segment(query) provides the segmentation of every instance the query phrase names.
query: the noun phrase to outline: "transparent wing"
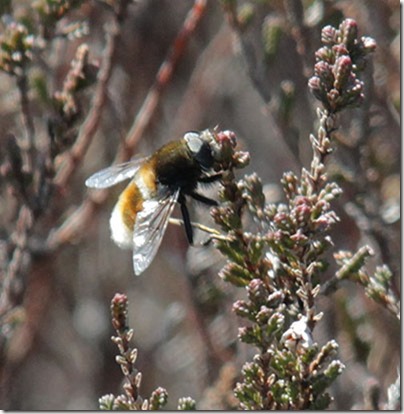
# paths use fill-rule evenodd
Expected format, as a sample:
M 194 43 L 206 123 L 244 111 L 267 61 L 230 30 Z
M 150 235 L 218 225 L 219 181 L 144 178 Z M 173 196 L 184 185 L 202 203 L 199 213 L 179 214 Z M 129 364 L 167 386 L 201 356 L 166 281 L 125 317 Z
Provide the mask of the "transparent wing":
M 133 177 L 139 168 L 141 164 L 146 158 L 138 158 L 128 162 L 116 165 L 111 166 L 97 172 L 88 178 L 85 182 L 85 184 L 87 187 L 100 189 L 109 187 L 114 185 L 120 182 Z
M 136 275 L 141 274 L 149 265 L 156 254 L 161 242 L 179 194 L 179 189 L 174 194 L 167 190 L 166 194 L 158 200 L 148 200 L 143 203 L 143 210 L 137 214 L 134 230 L 133 241 L 133 259 L 134 271 Z

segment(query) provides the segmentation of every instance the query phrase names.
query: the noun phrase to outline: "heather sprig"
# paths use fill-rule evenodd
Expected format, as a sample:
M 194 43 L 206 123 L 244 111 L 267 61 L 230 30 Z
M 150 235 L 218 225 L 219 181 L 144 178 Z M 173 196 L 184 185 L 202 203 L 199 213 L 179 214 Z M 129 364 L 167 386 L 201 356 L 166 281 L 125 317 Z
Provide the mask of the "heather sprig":
M 328 26 L 323 28 L 321 38 L 324 46 L 316 52 L 315 74 L 309 81 L 309 87 L 314 96 L 323 104 L 324 109 L 318 109 L 320 124 L 318 138 L 310 136 L 314 152 L 314 156 L 311 168 L 311 174 L 320 174 L 323 167 L 322 161 L 325 155 L 332 151 L 329 138 L 334 128 L 335 114 L 345 107 L 360 105 L 364 98 L 363 93 L 364 84 L 359 78 L 360 72 L 364 70 L 366 63 L 366 57 L 376 49 L 376 43 L 374 39 L 364 36 L 359 39 L 357 24 L 353 19 L 345 19 L 340 25 L 338 29 Z M 336 275 L 336 281 L 343 279 L 349 279 L 363 286 L 367 296 L 382 305 L 399 318 L 400 310 L 400 303 L 392 287 L 392 273 L 387 265 L 377 267 L 373 275 L 368 272 L 364 266 L 367 258 L 374 255 L 370 246 L 363 246 L 355 253 L 345 251 L 336 253 L 335 258 L 340 268 Z M 338 191 L 336 185 L 332 183 L 333 187 Z
M 123 388 L 125 393 L 115 397 L 111 394 L 101 397 L 99 401 L 100 409 L 104 409 L 109 410 L 113 409 L 118 410 L 147 410 L 149 407 L 149 401 L 142 398 L 140 394 L 140 388 L 142 375 L 135 366 L 138 350 L 131 347 L 130 343 L 133 337 L 133 330 L 128 327 L 128 301 L 126 295 L 122 294 L 116 294 L 111 302 L 111 306 L 112 324 L 117 334 L 111 338 L 117 346 L 120 354 L 116 357 L 116 361 L 119 365 L 125 378 Z M 157 409 L 166 404 L 166 391 L 161 389 L 154 392 L 160 394 L 158 398 L 154 397 L 152 401 L 157 405 Z
M 365 263 L 366 259 L 374 255 L 369 246 L 363 246 L 354 254 L 348 251 L 339 251 L 333 256 L 339 266 L 339 270 L 336 274 L 336 280 L 348 279 L 364 287 L 367 296 L 384 307 L 400 320 L 400 302 L 392 288 L 391 282 L 393 274 L 387 265 L 377 266 L 372 275 L 366 268 Z
M 223 175 L 220 206 L 213 210 L 212 217 L 226 235 L 215 240 L 216 247 L 228 259 L 219 276 L 236 287 L 245 288 L 247 298 L 234 302 L 233 311 L 247 323 L 239 329 L 239 340 L 255 347 L 258 351 L 251 362 L 247 362 L 242 368 L 242 381 L 237 384 L 235 392 L 242 409 L 325 409 L 332 400 L 326 390 L 345 367 L 335 356 L 339 346 L 333 339 L 321 347 L 313 341 L 313 330 L 323 315 L 316 310 L 316 298 L 319 294 L 324 272 L 328 265 L 324 254 L 333 244 L 329 231 L 340 220 L 330 204 L 341 194 L 341 188 L 326 175 L 325 158 L 333 152 L 332 134 L 337 126 L 336 114 L 347 107 L 360 105 L 363 99 L 363 83 L 358 77 L 364 66 L 366 54 L 374 50 L 375 42 L 369 38 L 358 38 L 356 22 L 346 18 L 337 29 L 327 26 L 322 33 L 323 46 L 316 54 L 315 74 L 309 81 L 309 88 L 324 107 L 318 109 L 319 126 L 316 135 L 311 135 L 310 140 L 313 150 L 313 158 L 309 169 L 303 168 L 300 176 L 290 172 L 285 173 L 281 181 L 286 202 L 278 204 L 266 203 L 262 182 L 255 173 L 236 181 L 233 170 L 241 153 L 233 153 L 224 169 L 230 170 Z
M 140 393 L 142 374 L 136 367 L 136 363 L 138 352 L 137 348 L 132 348 L 131 343 L 134 332 L 128 325 L 128 300 L 126 295 L 117 293 L 113 298 L 111 302 L 111 308 L 112 324 L 117 334 L 110 339 L 118 346 L 119 353 L 116 357 L 116 361 L 120 367 L 124 378 L 123 388 L 124 393 L 117 396 L 110 394 L 106 394 L 99 399 L 99 408 L 102 410 L 160 410 L 166 406 L 168 399 L 168 393 L 164 388 L 158 387 L 153 391 L 148 399 L 144 399 Z M 178 410 L 191 410 L 195 409 L 195 401 L 189 397 L 179 399 L 178 406 Z
M 321 34 L 321 39 L 324 46 L 317 50 L 316 55 L 316 63 L 314 69 L 315 75 L 309 79 L 309 87 L 314 96 L 321 102 L 326 110 L 331 113 L 336 113 L 345 108 L 351 106 L 359 106 L 363 99 L 363 83 L 358 76 L 364 69 L 366 62 L 366 56 L 375 50 L 376 46 L 376 42 L 371 37 L 358 37 L 358 30 L 357 23 L 352 19 L 345 19 L 340 25 L 338 29 L 331 26 L 324 27 Z
M 76 22 L 62 27 L 59 33 L 56 33 L 56 28 L 61 19 L 69 12 L 82 4 L 82 0 L 74 0 L 70 1 L 62 0 L 36 0 L 32 2 L 31 8 L 24 13 L 22 18 L 14 19 L 11 14 L 3 14 L 2 18 L 3 28 L 0 38 L 0 70 L 14 76 L 21 76 L 26 70 L 27 65 L 33 60 L 36 54 L 39 54 L 47 48 L 47 42 L 56 36 L 68 38 L 70 40 L 81 37 L 89 32 L 86 23 Z
M 40 38 L 31 33 L 26 25 L 22 23 L 14 21 L 10 21 L 5 27 L 0 36 L 0 69 L 9 75 L 18 76 L 22 74 L 24 68 L 33 57 L 33 48 L 42 45 Z

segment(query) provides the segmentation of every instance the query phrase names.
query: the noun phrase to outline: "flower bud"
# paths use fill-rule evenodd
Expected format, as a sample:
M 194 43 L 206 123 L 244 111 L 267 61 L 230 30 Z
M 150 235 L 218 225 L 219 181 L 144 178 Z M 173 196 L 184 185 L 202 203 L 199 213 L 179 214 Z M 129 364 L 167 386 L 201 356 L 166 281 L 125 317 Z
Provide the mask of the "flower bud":
M 348 50 L 352 51 L 352 50 L 356 43 L 357 42 L 358 30 L 357 24 L 355 20 L 348 18 L 341 23 L 341 24 L 339 28 L 340 31 L 342 36 L 342 42 L 346 45 Z
M 258 279 L 254 279 L 252 280 L 251 280 L 247 288 L 248 295 L 250 300 L 254 303 L 265 303 L 268 293 L 268 292 L 262 280 Z
M 338 57 L 334 65 L 333 70 L 334 78 L 335 76 L 334 87 L 339 91 L 343 90 L 348 82 L 350 76 L 352 72 L 352 62 L 350 57 L 346 55 Z
M 321 35 L 321 41 L 323 44 L 332 46 L 336 41 L 336 37 L 337 33 L 336 34 L 336 29 L 330 25 L 326 25 L 322 30 Z
M 373 38 L 364 36 L 361 39 L 363 47 L 366 53 L 370 53 L 375 51 L 377 45 L 375 40 Z

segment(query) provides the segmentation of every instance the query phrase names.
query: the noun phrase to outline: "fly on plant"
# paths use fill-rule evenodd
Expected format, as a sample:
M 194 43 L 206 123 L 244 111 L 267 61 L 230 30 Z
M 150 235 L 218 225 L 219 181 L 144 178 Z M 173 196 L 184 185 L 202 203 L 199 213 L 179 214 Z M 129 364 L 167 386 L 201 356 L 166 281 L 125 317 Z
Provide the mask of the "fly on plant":
M 217 202 L 197 192 L 198 183 L 211 183 L 220 179 L 221 174 L 212 172 L 213 167 L 219 155 L 219 145 L 215 138 L 215 133 L 210 130 L 205 130 L 200 132 L 187 132 L 181 139 L 167 143 L 149 157 L 133 160 L 126 163 L 109 167 L 94 174 L 86 180 L 86 187 L 101 189 L 109 187 L 128 179 L 131 180 L 120 196 L 111 214 L 110 225 L 112 238 L 117 245 L 122 248 L 131 248 L 133 252 L 133 262 L 135 275 L 139 275 L 149 266 L 155 256 L 160 245 L 175 205 L 178 201 L 180 206 L 187 238 L 191 245 L 193 241 L 193 231 L 186 202 L 186 197 L 190 197 L 209 206 L 216 206 Z

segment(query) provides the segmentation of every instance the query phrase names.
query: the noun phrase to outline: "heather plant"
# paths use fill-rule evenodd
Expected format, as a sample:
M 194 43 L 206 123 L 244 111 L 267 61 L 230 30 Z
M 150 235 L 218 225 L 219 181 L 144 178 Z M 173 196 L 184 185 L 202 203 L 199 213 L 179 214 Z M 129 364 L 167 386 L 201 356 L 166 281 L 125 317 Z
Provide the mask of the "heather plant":
M 363 99 L 363 84 L 359 78 L 367 55 L 376 48 L 372 38 L 358 38 L 356 22 L 346 18 L 337 29 L 328 26 L 323 29 L 321 38 L 324 46 L 316 52 L 315 74 L 309 81 L 309 88 L 322 105 L 317 111 L 319 122 L 317 134 L 309 137 L 314 152 L 310 169 L 303 168 L 300 177 L 291 172 L 284 173 L 282 182 L 286 203 L 266 204 L 261 180 L 255 173 L 235 182 L 232 170 L 224 176 L 222 195 L 223 204 L 211 213 L 227 236 L 216 241 L 216 246 L 227 258 L 228 262 L 219 274 L 224 280 L 247 290 L 247 300 L 239 300 L 233 304 L 234 313 L 247 321 L 246 325 L 239 328 L 239 340 L 257 348 L 258 352 L 242 369 L 242 381 L 237 384 L 235 392 L 242 409 L 262 410 L 273 409 L 326 409 L 332 399 L 326 390 L 342 371 L 345 365 L 336 357 L 338 345 L 333 339 L 322 346 L 313 341 L 313 331 L 322 316 L 316 309 L 316 299 L 325 280 L 324 275 L 328 265 L 324 254 L 334 245 L 329 232 L 339 219 L 331 204 L 342 191 L 326 174 L 325 160 L 333 151 L 332 134 L 337 127 L 337 114 L 348 107 L 360 105 Z M 361 272 L 362 276 L 356 276 L 367 288 L 367 293 L 397 313 L 397 299 L 389 296 L 388 269 L 378 269 L 373 277 L 362 275 L 366 253 L 354 255 L 336 253 L 337 262 L 344 267 L 336 273 L 336 278 L 355 277 L 355 272 Z M 248 213 L 254 224 L 247 230 L 241 216 Z M 370 255 L 370 248 L 365 246 L 365 251 Z
M 359 77 L 365 66 L 367 55 L 375 50 L 376 42 L 370 37 L 359 37 L 356 22 L 346 18 L 337 29 L 327 25 L 322 31 L 321 38 L 323 45 L 316 53 L 314 76 L 309 79 L 309 89 L 322 105 L 317 110 L 319 125 L 316 135 L 310 135 L 313 157 L 309 170 L 303 168 L 300 177 L 291 172 L 284 173 L 282 183 L 286 203 L 266 204 L 261 179 L 254 173 L 236 182 L 232 169 L 224 176 L 221 194 L 223 203 L 211 213 L 227 236 L 215 241 L 215 246 L 227 257 L 227 263 L 220 273 L 221 278 L 235 286 L 245 288 L 248 297 L 233 303 L 233 311 L 246 321 L 246 325 L 239 328 L 239 340 L 255 347 L 258 352 L 242 368 L 242 381 L 237 384 L 235 390 L 241 409 L 263 410 L 272 409 L 326 409 L 332 400 L 327 390 L 344 369 L 344 365 L 337 357 L 338 345 L 334 339 L 321 346 L 313 341 L 313 331 L 322 316 L 316 309 L 316 298 L 322 293 L 322 285 L 328 287 L 343 279 L 349 279 L 362 285 L 370 298 L 381 304 L 399 318 L 399 299 L 394 295 L 391 284 L 392 273 L 386 265 L 378 266 L 372 275 L 365 267 L 365 260 L 373 254 L 370 246 L 363 246 L 355 253 L 345 251 L 333 253 L 339 268 L 331 280 L 326 281 L 325 274 L 329 264 L 325 258 L 326 252 L 334 246 L 330 231 L 340 220 L 331 204 L 343 190 L 327 175 L 325 161 L 334 150 L 333 133 L 337 128 L 337 113 L 350 107 L 359 106 L 365 98 L 363 92 L 364 86 Z M 248 214 L 251 224 L 247 227 L 244 216 Z
M 68 42 L 74 42 L 86 33 L 86 22 L 76 21 L 72 26 L 60 24 L 64 16 L 78 7 L 81 1 L 60 2 L 38 0 L 33 2 L 30 8 L 21 10 L 18 18 L 12 14 L 13 8 L 12 2 L 3 2 L 1 10 L 2 16 L 2 26 L 0 36 L 0 70 L 16 87 L 21 118 L 16 124 L 13 133 L 3 133 L 1 182 L 5 189 L 3 201 L 3 221 L 4 231 L 2 247 L 2 257 L 7 259 L 2 264 L 2 288 L 0 294 L 0 316 L 3 328 L 1 335 L 0 347 L 4 353 L 7 338 L 11 337 L 15 327 L 25 318 L 25 310 L 19 306 L 20 298 L 24 290 L 24 278 L 27 273 L 32 259 L 34 248 L 27 246 L 35 226 L 42 218 L 55 200 L 54 196 L 58 191 L 55 177 L 59 168 L 56 158 L 60 156 L 70 157 L 70 151 L 76 142 L 80 123 L 83 119 L 82 107 L 79 103 L 84 90 L 96 81 L 97 66 L 89 62 L 88 47 L 84 44 L 79 46 L 63 81 L 62 89 L 52 88 L 46 80 L 47 74 L 52 70 L 48 55 L 56 38 L 64 39 Z M 35 116 L 43 116 L 47 134 L 43 134 L 43 124 L 39 133 Z M 48 249 L 43 244 L 37 247 L 38 252 L 43 252 Z M 42 65 L 34 65 L 39 60 Z
M 223 158 L 218 168 L 223 171 L 220 193 L 220 206 L 212 209 L 212 216 L 221 229 L 221 234 L 212 236 L 213 244 L 226 257 L 227 262 L 218 275 L 222 280 L 246 291 L 246 298 L 234 302 L 232 311 L 244 321 L 238 332 L 238 339 L 256 350 L 251 360 L 243 365 L 240 379 L 234 390 L 240 409 L 253 410 L 326 409 L 332 400 L 328 389 L 345 368 L 338 356 L 338 344 L 334 339 L 322 344 L 315 343 L 313 331 L 322 317 L 316 306 L 317 298 L 343 279 L 349 279 L 362 285 L 367 295 L 399 317 L 399 302 L 390 287 L 391 272 L 386 265 L 377 267 L 372 275 L 366 270 L 365 261 L 373 252 L 368 245 L 355 252 L 335 252 L 334 257 L 339 268 L 331 279 L 325 280 L 329 265 L 326 253 L 333 248 L 331 229 L 338 224 L 339 218 L 333 207 L 333 203 L 343 190 L 327 174 L 325 163 L 335 148 L 333 134 L 338 127 L 338 114 L 345 109 L 361 105 L 364 99 L 364 85 L 360 78 L 368 56 L 376 47 L 375 41 L 368 37 L 359 37 L 356 22 L 346 18 L 338 28 L 324 27 L 321 36 L 323 46 L 317 51 L 314 74 L 309 81 L 309 89 L 322 106 L 317 109 L 319 127 L 316 134 L 310 135 L 313 157 L 309 169 L 303 168 L 299 176 L 291 172 L 286 172 L 281 180 L 286 202 L 275 204 L 266 202 L 261 179 L 254 173 L 237 180 L 234 170 L 245 167 L 249 160 L 249 154 L 235 149 L 235 134 L 228 131 L 216 134 L 222 145 Z M 121 366 L 126 363 L 120 358 L 118 362 Z

